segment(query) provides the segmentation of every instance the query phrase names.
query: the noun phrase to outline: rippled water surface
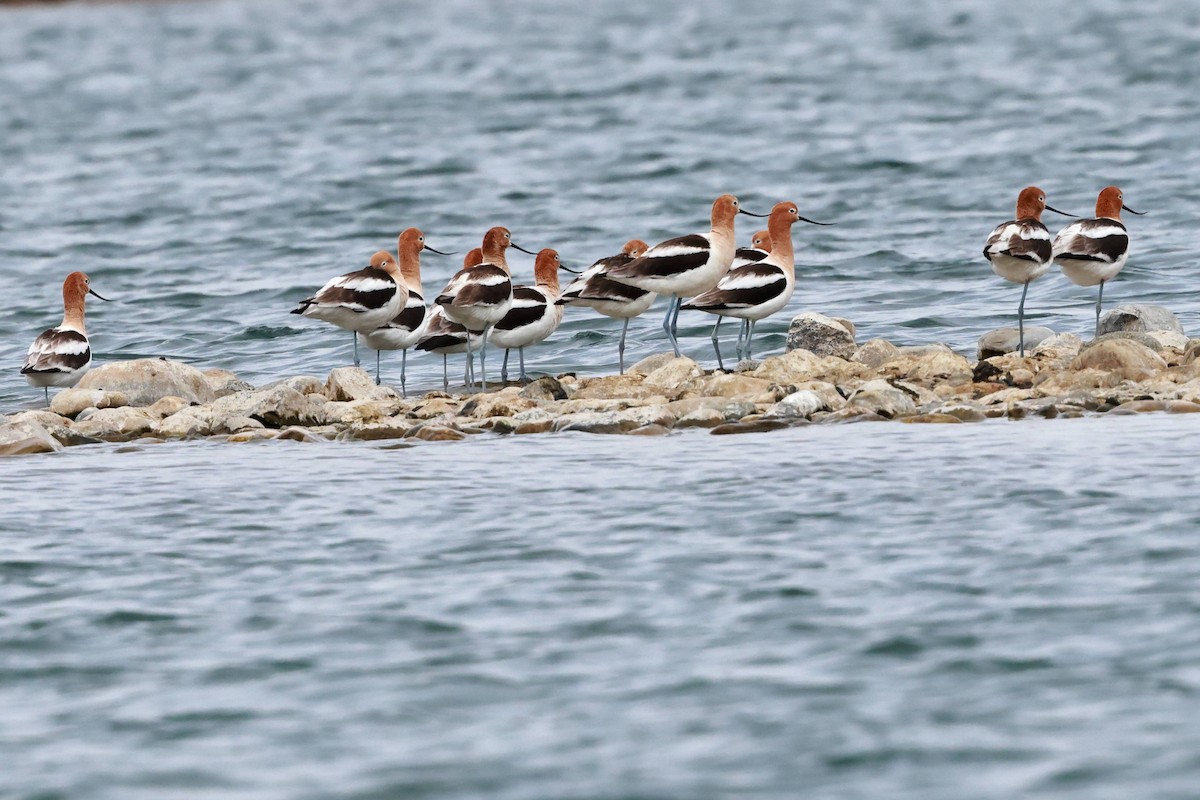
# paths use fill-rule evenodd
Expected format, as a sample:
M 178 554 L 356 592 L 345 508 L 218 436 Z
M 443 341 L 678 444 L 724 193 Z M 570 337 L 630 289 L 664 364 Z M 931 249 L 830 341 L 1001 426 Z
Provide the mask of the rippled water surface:
M 600 798 L 1195 798 L 1200 780 L 1200 672 L 1195 423 L 1187 415 L 950 426 L 853 425 L 721 438 L 695 432 L 654 440 L 567 435 L 411 446 L 192 443 L 87 447 L 0 463 L 0 798 L 389 798 L 393 797 Z M 988 230 L 1010 216 L 1018 188 L 1037 182 L 1057 208 L 1089 214 L 1098 188 L 1115 182 L 1144 217 L 1129 219 L 1134 255 L 1105 298 L 1167 304 L 1194 335 L 1200 327 L 1195 221 L 1200 195 L 1200 6 L 1183 0 L 1051 2 L 595 3 L 411 4 L 259 1 L 15 8 L 0 12 L 0 361 L 0 412 L 41 404 L 16 372 L 30 339 L 58 320 L 61 277 L 82 268 L 112 301 L 88 306 L 96 361 L 160 355 L 233 370 L 255 383 L 347 363 L 349 335 L 287 313 L 297 300 L 418 224 L 435 247 L 464 251 L 495 223 L 528 248 L 557 247 L 567 264 L 585 265 L 634 236 L 652 241 L 705 227 L 712 197 L 732 190 L 754 211 L 786 197 L 834 227 L 797 229 L 798 290 L 790 311 L 812 308 L 854 320 L 863 339 L 947 343 L 968 353 L 981 332 L 1011 320 L 1020 290 L 993 276 L 979 254 Z M 618 324 L 572 309 L 562 330 L 527 358 L 536 371 L 614 371 Z M 1052 273 L 1029 290 L 1032 322 L 1086 333 L 1095 295 Z M 633 359 L 663 349 L 657 308 L 630 328 Z M 688 354 L 708 362 L 707 318 L 681 317 Z M 759 325 L 762 352 L 781 349 L 789 313 Z M 440 362 L 414 356 L 409 381 L 428 388 L 440 382 Z M 427 256 L 425 288 L 437 290 L 459 262 Z M 514 253 L 517 277 L 529 278 L 532 260 Z

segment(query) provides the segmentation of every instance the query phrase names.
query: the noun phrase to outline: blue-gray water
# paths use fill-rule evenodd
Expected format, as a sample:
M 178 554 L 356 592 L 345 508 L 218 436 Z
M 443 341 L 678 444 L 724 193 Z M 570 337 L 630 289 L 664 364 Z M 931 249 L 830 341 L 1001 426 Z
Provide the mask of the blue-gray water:
M 89 447 L 0 463 L 0 797 L 440 798 L 959 797 L 1194 798 L 1200 777 L 1200 723 L 1194 420 L 1160 416 L 939 427 L 862 424 L 718 439 L 698 432 L 650 441 L 569 435 L 408 447 L 185 444 Z M 268 1 L 24 8 L 0 12 L 0 365 L 0 412 L 41 404 L 16 372 L 31 337 L 58 321 L 61 277 L 82 268 L 114 303 L 88 305 L 97 361 L 159 354 L 233 370 L 254 382 L 346 364 L 350 336 L 287 313 L 297 299 L 417 224 L 434 246 L 464 251 L 492 224 L 506 224 L 524 247 L 556 246 L 567 264 L 585 264 L 634 236 L 650 240 L 703 228 L 713 196 L 732 190 L 754 211 L 785 197 L 836 228 L 798 228 L 798 308 L 818 308 L 901 344 L 941 340 L 968 352 L 979 333 L 1011 320 L 1020 290 L 993 276 L 979 254 L 989 228 L 1010 216 L 1017 189 L 1037 182 L 1054 206 L 1087 215 L 1101 186 L 1115 182 L 1144 217 L 1130 219 L 1134 256 L 1106 298 L 1165 303 L 1197 332 L 1195 209 L 1200 198 L 1200 7 L 1186 1 L 1069 3 L 878 2 L 637 4 L 301 2 Z M 542 371 L 614 371 L 617 324 L 572 310 L 562 331 L 528 358 Z M 1086 333 L 1094 294 L 1052 273 L 1030 289 L 1032 321 Z M 631 330 L 633 358 L 661 349 L 657 308 Z M 682 317 L 689 355 L 709 360 L 704 318 Z M 440 362 L 414 357 L 408 371 L 419 386 L 440 382 Z M 426 257 L 426 289 L 437 289 L 459 261 Z M 781 347 L 787 313 L 759 326 L 764 353 Z M 529 277 L 530 260 L 514 253 L 517 276 Z

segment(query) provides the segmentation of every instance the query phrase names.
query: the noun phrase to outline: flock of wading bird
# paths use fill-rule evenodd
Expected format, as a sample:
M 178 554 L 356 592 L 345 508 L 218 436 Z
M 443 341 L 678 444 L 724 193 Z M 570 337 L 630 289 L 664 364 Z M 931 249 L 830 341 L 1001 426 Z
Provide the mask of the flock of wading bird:
M 515 245 L 507 228 L 492 227 L 429 307 L 421 285 L 420 255 L 423 250 L 450 256 L 427 245 L 422 231 L 412 227 L 399 234 L 397 256 L 383 250 L 374 254 L 366 268 L 334 278 L 290 312 L 324 321 L 354 333 L 354 365 L 359 366 L 358 333 L 377 351 L 376 382 L 380 382 L 380 350 L 401 350 L 401 389 L 406 393 L 406 351 L 413 348 L 443 355 L 443 387 L 448 390 L 446 355 L 466 353 L 464 384 L 475 386 L 474 353 L 479 353 L 481 387 L 486 389 L 486 350 L 489 342 L 506 350 L 500 378 L 507 383 L 509 350 L 518 350 L 521 381 L 526 380 L 524 349 L 548 338 L 561 324 L 564 305 L 587 306 L 607 316 L 624 320 L 619 345 L 619 361 L 622 374 L 628 320 L 645 312 L 659 293 L 669 297 L 663 328 L 675 354 L 679 355 L 676 331 L 680 310 L 698 310 L 717 315 L 711 338 L 720 370 L 725 369 L 718 342 L 722 317 L 741 319 L 736 347 L 737 359 L 750 358 L 755 323 L 785 307 L 794 292 L 795 274 L 791 226 L 798 221 L 827 225 L 801 216 L 796 203 L 780 201 L 767 216 L 742 210 L 736 197 L 724 194 L 712 204 L 711 231 L 673 238 L 650 247 L 640 240 L 627 241 L 621 253 L 598 260 L 581 274 L 563 266 L 555 249 L 532 252 Z M 1128 234 L 1120 218 L 1121 210 L 1141 214 L 1124 205 L 1121 189 L 1110 185 L 1099 193 L 1095 218 L 1075 220 L 1052 239 L 1040 216 L 1046 210 L 1074 217 L 1047 205 L 1044 191 L 1032 185 L 1019 192 L 1015 219 L 999 224 L 987 239 L 983 252 L 997 275 L 1024 286 L 1018 311 L 1019 351 L 1024 356 L 1023 317 L 1028 284 L 1044 274 L 1054 261 L 1071 281 L 1082 286 L 1100 285 L 1095 309 L 1098 329 L 1104 283 L 1119 274 L 1128 257 Z M 30 384 L 44 389 L 49 404 L 48 387 L 73 387 L 91 366 L 91 352 L 84 321 L 84 302 L 88 293 L 104 299 L 91 288 L 87 274 L 75 271 L 64 280 L 64 313 L 62 324 L 40 334 L 30 347 L 22 371 Z M 535 256 L 534 285 L 514 285 L 505 255 L 510 246 Z M 734 223 L 737 213 L 768 218 L 767 229 L 754 234 L 749 248 L 735 248 Z M 559 269 L 579 276 L 560 291 Z

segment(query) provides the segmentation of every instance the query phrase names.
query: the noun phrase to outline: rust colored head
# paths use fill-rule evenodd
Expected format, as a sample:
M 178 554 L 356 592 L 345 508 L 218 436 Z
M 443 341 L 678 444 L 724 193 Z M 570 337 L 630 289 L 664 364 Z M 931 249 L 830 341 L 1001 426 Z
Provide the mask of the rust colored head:
M 398 261 L 401 272 L 408 283 L 414 285 L 420 285 L 420 251 L 425 248 L 423 232 L 414 227 L 405 230 L 398 236 Z
M 477 247 L 472 249 L 465 255 L 463 263 L 463 268 L 469 268 L 483 264 L 483 253 L 482 249 Z
M 1016 206 L 1016 220 L 1031 219 L 1040 221 L 1042 212 L 1046 209 L 1046 200 L 1044 191 L 1035 186 L 1030 186 L 1023 189 L 1019 194 Z
M 751 240 L 751 247 L 766 252 L 771 252 L 772 246 L 770 233 L 766 230 L 760 230 L 755 232 Z
M 649 247 L 646 242 L 636 239 L 632 239 L 625 243 L 621 253 L 635 258 L 640 257 Z
M 1145 213 L 1133 210 L 1123 203 L 1123 193 L 1121 189 L 1115 186 L 1108 186 L 1100 192 L 1096 206 L 1096 217 L 1120 220 L 1120 212 L 1124 210 L 1139 216 Z
M 558 272 L 560 265 L 560 258 L 556 250 L 549 248 L 544 248 L 538 252 L 535 259 L 534 272 L 536 284 L 549 287 L 557 291 L 559 283 L 558 278 Z
M 390 271 L 396 269 L 396 260 L 388 251 L 378 251 L 370 257 L 369 265 L 374 268 Z
M 484 259 L 487 263 L 492 263 L 507 268 L 505 251 L 511 244 L 511 232 L 506 228 L 499 225 L 488 230 L 483 239 L 482 248 Z
M 68 275 L 63 284 L 64 318 L 64 326 L 73 327 L 82 331 L 85 301 L 86 295 L 91 294 L 102 300 L 108 300 L 90 288 L 90 279 L 85 273 L 78 271 Z
M 736 215 L 740 211 L 738 198 L 730 194 L 726 194 L 717 198 L 713 203 L 711 215 L 711 225 L 714 230 L 733 230 Z

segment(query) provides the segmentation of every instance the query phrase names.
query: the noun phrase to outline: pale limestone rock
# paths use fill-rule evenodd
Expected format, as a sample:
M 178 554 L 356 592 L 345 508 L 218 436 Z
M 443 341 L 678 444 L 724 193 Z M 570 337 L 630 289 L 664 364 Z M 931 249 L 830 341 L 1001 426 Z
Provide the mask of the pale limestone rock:
M 679 357 L 665 363 L 645 376 L 644 383 L 647 387 L 655 387 L 661 391 L 679 391 L 689 381 L 704 374 L 703 369 L 692 359 L 685 357 Z
M 663 387 L 645 384 L 643 376 L 631 372 L 624 375 L 616 375 L 585 379 L 580 382 L 577 389 L 570 395 L 573 400 L 604 400 L 621 398 L 640 399 L 663 393 Z
M 182 398 L 175 396 L 167 396 L 160 399 L 151 405 L 145 408 L 147 412 L 153 419 L 160 420 L 172 415 L 176 413 L 183 408 L 188 407 L 190 404 Z
M 820 423 L 836 424 L 864 422 L 886 422 L 888 418 L 868 409 L 848 405 L 844 408 L 837 411 L 829 412 L 821 415 Z
M 900 419 L 902 423 L 933 424 L 961 424 L 964 420 L 955 415 L 936 412 L 928 412 L 911 416 L 907 416 Z
M 279 428 L 290 426 L 321 425 L 326 424 L 324 409 L 325 401 L 321 395 L 305 395 L 285 385 L 279 385 L 271 389 L 248 392 L 242 392 L 217 399 L 211 406 L 212 418 L 218 420 L 233 416 L 249 417 L 258 420 L 268 427 Z
M 151 431 L 156 421 L 144 409 L 127 407 L 97 409 L 89 413 L 84 419 L 76 422 L 75 429 L 79 433 L 106 441 L 127 441 L 138 437 Z
M 1036 357 L 1058 361 L 1066 361 L 1074 358 L 1079 352 L 1083 345 L 1083 340 L 1077 335 L 1070 333 L 1059 333 L 1045 339 L 1040 342 L 1033 352 Z
M 1167 330 L 1183 334 L 1183 329 L 1174 313 L 1161 306 L 1149 304 L 1121 304 L 1103 314 L 1099 322 L 1099 334 L 1103 334 L 1118 331 L 1133 331 L 1142 332 Z
M 808 389 L 795 392 L 769 407 L 765 413 L 766 417 L 810 417 L 817 412 L 829 410 L 820 395 L 813 391 Z
M 679 417 L 676 421 L 674 427 L 678 429 L 691 428 L 711 428 L 726 422 L 726 417 L 720 410 L 706 407 L 698 407 Z
M 996 356 L 1019 351 L 1020 333 L 1018 327 L 1001 327 L 990 331 L 981 336 L 977 345 L 977 360 L 983 360 Z M 1025 349 L 1027 353 L 1044 341 L 1054 336 L 1055 332 L 1048 328 L 1040 326 L 1026 326 L 1024 331 Z
M 958 385 L 971 382 L 973 373 L 971 364 L 966 358 L 951 351 L 936 350 L 919 357 L 903 374 L 910 381 L 927 385 L 935 383 L 947 383 L 951 385 Z
M 1181 332 L 1169 330 L 1155 330 L 1146 332 L 1147 336 L 1156 341 L 1158 345 L 1157 350 L 1161 351 L 1169 348 L 1183 352 L 1187 349 L 1190 340 Z
M 661 425 L 649 424 L 635 429 L 629 432 L 629 435 L 638 436 L 666 436 L 672 433 L 670 429 Z
M 121 407 L 129 405 L 128 398 L 121 392 L 111 392 L 93 389 L 67 388 L 56 394 L 50 404 L 49 411 L 64 417 L 75 418 L 86 408 L 104 409 Z
M 830 317 L 836 322 L 844 327 L 852 336 L 856 336 L 856 327 L 850 320 L 839 317 Z
M 1057 397 L 1074 392 L 1113 387 L 1123 380 L 1119 373 L 1105 369 L 1085 368 L 1065 372 L 1043 373 L 1046 379 L 1036 382 L 1035 389 L 1044 395 Z
M 873 375 L 873 370 L 865 365 L 830 356 L 820 357 L 806 350 L 801 349 L 788 352 L 780 356 L 774 356 L 764 359 L 760 366 L 753 372 L 754 376 L 782 385 L 794 385 L 805 382 L 817 380 L 833 383 L 839 386 L 858 381 Z
M 553 408 L 559 414 L 592 413 L 604 413 L 618 411 L 647 404 L 647 400 L 635 399 L 611 399 L 583 400 L 571 399 L 573 400 L 562 401 Z
M 760 418 L 762 419 L 745 420 L 728 423 L 712 428 L 709 434 L 716 435 L 731 435 L 747 433 L 758 433 L 779 430 L 809 423 L 803 419 L 773 418 Z
M 310 429 L 298 426 L 292 426 L 282 429 L 271 437 L 276 440 L 294 441 L 308 443 L 319 443 L 328 442 L 328 439 Z
M 808 381 L 795 384 L 791 387 L 796 391 L 808 390 L 816 393 L 824 404 L 826 410 L 836 410 L 845 406 L 847 401 L 834 384 L 823 381 Z
M 368 441 L 387 440 L 404 438 L 414 426 L 398 419 L 394 418 L 377 422 L 352 424 L 346 434 L 346 438 L 353 440 Z
M 653 354 L 639 361 L 626 370 L 626 374 L 639 374 L 644 376 L 648 375 L 668 363 L 676 359 L 676 357 L 672 351 Z
M 176 413 L 165 417 L 154 425 L 153 431 L 155 435 L 167 438 L 187 439 L 208 436 L 214 434 L 213 414 L 210 408 L 199 406 L 188 406 L 181 409 Z
M 38 453 L 55 452 L 62 449 L 63 445 L 41 425 L 31 419 L 21 421 L 11 422 L 0 425 L 0 456 L 21 455 Z
M 323 388 L 323 393 L 327 400 L 345 402 L 360 400 L 379 400 L 397 397 L 397 393 L 389 387 L 376 385 L 371 375 L 360 367 L 337 367 L 330 372 Z
M 1123 339 L 1112 339 L 1095 344 L 1081 351 L 1071 364 L 1071 369 L 1078 371 L 1092 369 L 1105 371 L 1113 374 L 1124 380 L 1144 380 L 1152 377 L 1167 368 L 1166 362 L 1153 350 L 1135 341 Z
M 508 393 L 501 392 L 477 395 L 463 404 L 458 413 L 462 416 L 478 419 L 503 416 L 512 417 L 522 412 L 539 407 L 537 402 L 521 396 L 516 392 Z
M 983 421 L 988 418 L 985 413 L 980 409 L 972 405 L 960 403 L 953 403 L 944 405 L 935 409 L 935 413 L 953 416 L 963 422 L 974 422 Z
M 16 424 L 28 422 L 34 423 L 46 431 L 61 444 L 68 447 L 83 444 L 89 444 L 101 441 L 95 437 L 84 434 L 76 430 L 71 420 L 49 411 L 40 409 L 22 412 L 8 417 L 8 424 Z
M 683 397 L 715 397 L 730 398 L 742 395 L 761 394 L 771 389 L 773 384 L 769 381 L 744 374 L 719 373 L 694 379 L 688 383 L 683 392 Z
M 307 375 L 300 375 L 269 383 L 259 388 L 258 391 L 265 391 L 274 389 L 280 386 L 285 386 L 306 395 L 313 394 L 324 396 L 325 382 L 319 377 Z
M 463 432 L 447 426 L 428 423 L 424 423 L 413 428 L 406 434 L 404 438 L 413 438 L 425 441 L 454 441 L 466 438 L 467 434 Z
M 856 347 L 852 325 L 848 327 L 835 319 L 816 312 L 806 311 L 792 318 L 787 335 L 786 350 L 791 351 L 799 349 L 808 351 L 820 356 L 833 356 L 848 359 L 855 353 Z
M 83 377 L 78 385 L 79 389 L 97 389 L 124 394 L 128 405 L 141 407 L 150 405 L 164 396 L 178 396 L 190 402 L 205 404 L 212 402 L 217 396 L 202 372 L 194 367 L 180 362 L 163 359 L 138 359 L 108 363 L 91 370 Z
M 445 416 L 452 416 L 457 415 L 460 404 L 457 400 L 443 397 L 434 397 L 418 404 L 409 414 L 415 418 L 425 420 Z
M 555 401 L 567 399 L 569 395 L 567 386 L 577 383 L 573 381 L 567 383 L 551 376 L 544 376 L 537 379 L 520 389 L 519 393 L 521 397 L 533 400 Z
M 212 388 L 216 398 L 244 391 L 250 391 L 254 389 L 253 385 L 241 379 L 231 371 L 217 368 L 202 369 L 202 373 Z
M 855 351 L 850 360 L 864 365 L 872 369 L 877 369 L 899 356 L 899 349 L 892 343 L 884 339 L 875 338 L 867 341 Z
M 640 422 L 633 418 L 626 416 L 621 412 L 613 411 L 609 412 L 585 412 L 566 414 L 555 421 L 553 429 L 557 432 L 564 432 L 573 431 L 602 434 L 616 434 L 627 433 L 641 426 Z
M 248 430 L 229 435 L 226 439 L 227 442 L 236 443 L 242 443 L 266 440 L 276 438 L 277 432 L 272 429 L 261 428 L 259 429 Z
M 863 384 L 849 399 L 848 403 L 850 407 L 866 410 L 887 418 L 894 418 L 916 413 L 917 407 L 912 396 L 884 380 L 874 380 Z

